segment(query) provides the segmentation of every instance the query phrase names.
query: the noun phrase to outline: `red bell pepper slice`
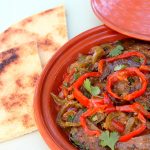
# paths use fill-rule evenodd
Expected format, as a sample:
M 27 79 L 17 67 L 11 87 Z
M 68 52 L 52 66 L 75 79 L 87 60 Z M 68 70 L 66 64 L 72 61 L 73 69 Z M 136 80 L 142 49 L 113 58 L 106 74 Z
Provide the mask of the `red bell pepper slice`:
M 106 112 L 108 114 L 112 112 L 116 111 L 116 107 L 114 106 L 107 106 L 107 108 L 103 111 Z
M 143 65 L 146 64 L 146 59 L 145 55 L 141 53 L 136 51 L 131 51 L 133 52 L 127 52 L 122 54 L 115 57 L 110 58 L 106 59 L 107 62 L 111 62 L 115 61 L 119 59 L 122 59 L 130 57 L 135 56 L 139 57 L 143 59 L 143 64 L 142 62 Z
M 104 97 L 100 99 L 94 99 L 96 98 L 92 99 L 94 98 L 90 99 L 91 103 L 91 106 L 97 107 L 101 107 L 101 105 L 107 104 L 109 106 L 113 106 L 113 103 L 110 98 L 109 98 L 107 93 L 106 92 L 102 95 L 104 95 Z
M 137 129 L 127 134 L 120 137 L 119 140 L 121 142 L 125 142 L 129 140 L 135 136 L 136 136 L 142 133 L 146 128 L 146 121 L 143 115 L 139 113 L 138 115 L 138 119 L 142 122 L 142 125 Z
M 133 105 L 124 105 L 122 106 L 116 106 L 116 110 L 118 111 L 125 112 L 135 112 L 135 111 L 132 106 Z
M 79 89 L 80 87 L 83 83 L 86 78 L 91 77 L 99 77 L 100 75 L 100 73 L 98 72 L 88 72 L 90 73 L 86 73 L 77 79 L 77 80 L 73 85 L 74 91 L 73 89 L 73 94 L 74 96 L 80 103 L 81 104 L 84 106 L 89 108 L 90 106 L 90 102 L 88 98 L 82 94 L 82 91 L 81 93 Z
M 142 95 L 145 91 L 147 87 L 147 80 L 145 76 L 142 72 L 138 71 L 140 70 L 134 67 L 130 67 L 132 68 L 127 68 L 123 70 L 118 70 L 120 71 L 115 72 L 109 76 L 108 77 L 106 88 L 108 93 L 112 96 L 118 99 L 129 101 L 138 97 Z M 138 76 L 140 78 L 142 85 L 141 89 L 138 90 L 130 94 L 123 96 L 119 96 L 115 93 L 112 90 L 112 86 L 117 82 L 123 80 L 127 80 L 128 76 L 129 77 L 132 76 Z
M 76 71 L 75 68 L 71 70 L 70 73 L 64 75 L 64 82 L 68 83 L 70 79 L 75 72 Z
M 74 96 L 79 102 L 81 104 L 84 106 L 89 108 L 90 107 L 90 103 L 89 99 L 85 96 L 76 88 L 74 88 L 73 93 Z
M 138 113 L 138 118 L 142 123 L 142 124 L 139 128 L 134 131 L 130 132 L 130 133 L 120 137 L 119 141 L 122 142 L 128 141 L 130 139 L 135 136 L 140 134 L 145 130 L 146 126 L 146 118 L 145 120 L 144 116 L 149 117 L 150 117 L 150 113 L 145 110 L 143 106 L 138 103 L 133 103 L 132 105 L 116 106 L 116 110 L 118 111 L 129 112 L 134 112 Z
M 90 108 L 84 113 L 80 116 L 80 121 L 81 125 L 86 133 L 91 136 L 95 135 L 99 136 L 97 135 L 100 135 L 100 131 L 98 130 L 93 130 L 89 129 L 86 122 L 86 118 L 93 115 L 98 112 L 104 112 L 108 111 L 107 108 L 112 108 L 110 109 L 114 108 L 115 108 L 115 107 L 105 104 L 98 104 L 100 105 L 96 105 L 96 107 Z M 121 126 L 120 129 L 121 131 Z M 114 109 L 113 110 L 114 112 Z
M 113 103 L 106 92 L 104 94 L 104 100 L 103 98 L 104 104 L 113 105 Z
M 150 69 L 150 66 L 143 65 L 139 67 L 139 70 L 142 71 L 148 71 L 149 73 Z
M 81 125 L 86 133 L 91 136 L 95 135 L 99 136 L 100 135 L 100 131 L 98 130 L 93 130 L 89 129 L 86 122 L 86 118 L 93 115 L 98 112 L 100 111 L 101 113 L 106 106 L 102 106 L 102 108 L 97 107 L 95 108 L 91 108 L 89 109 L 84 113 L 80 116 L 80 121 Z
M 94 98 L 90 99 L 91 103 L 91 107 L 98 107 L 102 105 L 104 105 L 104 100 L 102 99 L 94 99 L 96 98 L 92 99 Z
M 135 51 L 131 51 L 133 52 L 127 52 L 122 54 L 115 57 L 104 59 L 100 60 L 98 66 L 98 70 L 101 74 L 103 71 L 104 63 L 109 62 L 107 63 L 113 62 L 117 60 L 126 58 L 130 57 L 135 56 L 139 57 L 143 59 L 143 61 L 142 65 L 145 65 L 146 63 L 146 59 L 145 55 L 142 54 L 142 53 Z
M 127 112 L 133 112 L 140 113 L 146 117 L 150 119 L 150 111 L 149 113 L 146 109 L 145 111 L 144 107 L 139 103 L 136 102 L 130 105 L 116 106 L 116 110 L 118 111 Z
M 96 136 L 100 135 L 100 131 L 98 130 L 91 130 L 87 128 L 89 127 L 87 127 L 85 118 L 81 116 L 80 118 L 80 122 L 86 134 L 91 135 L 89 136 L 98 135 Z
M 106 59 L 101 59 L 98 64 L 98 70 L 101 74 L 103 71 L 104 63 L 106 63 Z
M 84 129 L 87 134 L 92 136 L 93 135 L 100 135 L 100 131 L 96 130 L 90 130 L 87 126 L 86 122 L 86 118 L 90 116 L 95 114 L 97 112 L 108 112 L 109 109 L 110 111 L 111 112 L 115 111 L 130 112 L 134 112 L 138 113 L 138 118 L 142 123 L 142 125 L 137 129 L 133 131 L 128 134 L 121 136 L 119 140 L 120 142 L 124 142 L 127 141 L 133 137 L 140 134 L 145 130 L 146 126 L 146 120 L 143 115 L 147 116 L 145 117 L 149 116 L 149 112 L 146 111 L 141 105 L 137 103 L 132 103 L 134 104 L 130 105 L 116 106 L 116 107 L 108 105 L 99 105 L 99 107 L 89 108 L 86 112 L 81 115 L 80 119 L 81 125 Z M 116 129 L 119 132 L 123 132 L 124 130 L 124 125 L 119 122 L 112 120 L 112 124 Z M 140 106 L 140 110 L 139 108 Z
M 114 119 L 113 119 L 111 123 L 112 126 L 119 132 L 124 132 L 125 128 L 125 126 L 121 123 L 117 121 Z
M 86 78 L 91 77 L 99 77 L 101 74 L 98 72 L 89 72 L 87 73 L 86 73 L 79 77 L 77 80 L 73 85 L 75 88 L 79 88 L 83 83 Z
M 142 105 L 136 102 L 137 103 L 133 103 L 131 107 L 135 110 L 133 111 L 140 113 L 150 119 L 150 112 L 147 111 L 147 109 L 146 111 Z

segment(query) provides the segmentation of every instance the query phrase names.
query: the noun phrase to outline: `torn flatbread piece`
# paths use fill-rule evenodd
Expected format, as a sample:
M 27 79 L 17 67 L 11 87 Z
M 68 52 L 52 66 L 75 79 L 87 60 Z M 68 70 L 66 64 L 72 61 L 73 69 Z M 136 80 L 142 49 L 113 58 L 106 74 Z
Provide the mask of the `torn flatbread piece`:
M 65 14 L 64 6 L 58 6 L 60 7 L 53 8 L 27 18 L 20 22 L 12 26 L 3 33 L 0 36 L 0 51 L 4 51 L 7 49 L 17 46 L 26 42 L 30 42 L 32 38 L 34 40 L 36 39 L 38 44 L 39 50 L 39 55 L 41 60 L 42 66 L 45 66 L 54 53 L 68 40 L 67 35 L 66 19 Z M 15 38 L 12 37 L 14 36 Z
M 35 119 L 34 121 L 33 110 L 33 98 L 35 87 L 35 85 L 39 76 L 41 72 L 41 68 L 40 61 L 37 50 L 37 46 L 36 42 L 30 42 L 32 43 L 25 44 L 21 46 L 14 48 L 8 50 L 0 53 L 0 108 L 0 142 L 14 138 L 36 130 Z

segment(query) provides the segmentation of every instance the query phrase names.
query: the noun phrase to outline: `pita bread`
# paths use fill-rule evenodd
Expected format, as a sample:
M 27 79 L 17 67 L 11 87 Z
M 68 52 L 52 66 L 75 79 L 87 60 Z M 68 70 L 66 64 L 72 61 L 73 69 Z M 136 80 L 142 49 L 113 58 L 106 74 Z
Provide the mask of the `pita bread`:
M 14 48 L 0 53 L 0 108 L 0 142 L 14 138 L 25 134 L 33 131 L 37 128 L 36 127 L 33 114 L 33 99 L 35 84 L 41 72 L 41 68 L 40 61 L 37 50 L 37 44 L 34 42 L 30 42 L 32 43 L 25 44 L 19 47 Z
M 10 28 L 8 29 L 4 32 L 0 34 L 0 52 L 7 50 L 11 48 L 16 47 L 25 43 L 31 42 L 32 41 L 36 41 L 38 37 L 38 35 L 33 33 L 31 33 L 21 29 Z
M 32 16 L 27 18 L 20 22 L 14 25 L 8 29 L 3 33 L 0 36 L 0 51 L 4 51 L 7 49 L 12 48 L 19 45 L 24 43 L 29 42 L 32 40 L 37 40 L 38 45 L 39 49 L 39 53 L 42 65 L 45 66 L 45 65 L 54 53 L 68 40 L 67 35 L 66 23 L 64 7 L 60 6 L 52 9 L 47 10 L 43 12 Z

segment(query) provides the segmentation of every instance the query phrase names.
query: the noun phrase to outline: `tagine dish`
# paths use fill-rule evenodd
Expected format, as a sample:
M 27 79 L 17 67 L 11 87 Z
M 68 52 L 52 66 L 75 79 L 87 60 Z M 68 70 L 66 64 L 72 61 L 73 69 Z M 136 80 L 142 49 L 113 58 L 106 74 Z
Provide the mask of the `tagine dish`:
M 71 143 L 79 149 L 86 150 L 96 150 L 115 149 L 120 150 L 128 148 L 128 146 L 133 149 L 137 147 L 140 149 L 149 149 L 150 143 L 148 142 L 150 139 L 149 135 L 150 129 L 150 87 L 149 79 L 150 81 L 150 44 L 139 40 L 125 39 L 124 40 L 116 41 L 112 43 L 106 43 L 101 45 L 97 45 L 91 48 L 87 54 L 79 54 L 78 58 L 68 67 L 67 71 L 62 78 L 62 83 L 58 89 L 58 94 L 52 91 L 51 95 L 57 106 L 57 115 L 56 122 L 64 131 Z

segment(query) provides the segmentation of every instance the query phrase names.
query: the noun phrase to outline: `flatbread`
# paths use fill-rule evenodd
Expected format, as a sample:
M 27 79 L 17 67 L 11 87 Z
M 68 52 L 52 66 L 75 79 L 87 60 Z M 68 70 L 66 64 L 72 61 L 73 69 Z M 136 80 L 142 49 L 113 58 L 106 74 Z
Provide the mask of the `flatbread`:
M 37 40 L 38 45 L 39 49 L 39 53 L 42 65 L 43 66 L 45 66 L 53 54 L 68 40 L 67 35 L 66 21 L 65 14 L 64 6 L 60 6 L 55 8 L 47 10 L 41 13 L 32 16 L 27 18 L 20 22 L 12 26 L 4 32 L 5 33 L 0 34 L 0 51 L 4 51 L 7 49 L 12 48 L 19 45 L 24 43 L 29 42 L 32 40 Z
M 0 108 L 0 142 L 14 138 L 36 130 L 36 127 L 33 114 L 33 98 L 35 86 L 37 80 L 40 74 L 42 69 L 40 63 L 40 61 L 37 50 L 37 46 L 36 42 L 30 42 L 32 43 L 25 44 L 21 46 L 14 48 L 8 50 L 0 53 Z
M 24 31 L 26 30 L 11 28 L 11 27 L 9 28 L 4 32 L 0 34 L 0 52 L 7 50 L 11 48 L 19 46 L 25 43 L 28 43 L 32 41 L 37 41 L 38 37 L 38 35 L 30 32 Z

